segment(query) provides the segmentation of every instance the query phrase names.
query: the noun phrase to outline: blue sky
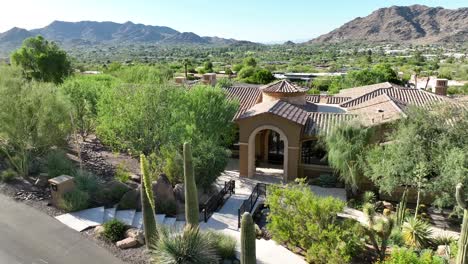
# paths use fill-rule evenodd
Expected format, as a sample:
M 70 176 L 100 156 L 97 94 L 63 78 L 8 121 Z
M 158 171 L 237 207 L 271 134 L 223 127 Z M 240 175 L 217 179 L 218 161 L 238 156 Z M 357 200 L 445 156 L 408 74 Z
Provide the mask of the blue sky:
M 263 42 L 291 40 L 306 40 L 327 32 L 358 16 L 366 16 L 378 8 L 396 5 L 403 5 L 422 4 L 430 6 L 440 6 L 451 9 L 468 6 L 468 2 L 464 0 L 448 0 L 444 1 L 428 0 L 413 1 L 409 0 L 319 0 L 240 0 L 234 1 L 180 0 L 9 0 L 3 0 L 1 4 L 2 14 L 0 18 L 0 33 L 16 26 L 31 29 L 45 26 L 54 20 L 74 21 L 87 20 L 124 22 L 129 21 L 146 24 L 168 26 L 180 31 L 190 31 L 203 36 L 216 36 Z

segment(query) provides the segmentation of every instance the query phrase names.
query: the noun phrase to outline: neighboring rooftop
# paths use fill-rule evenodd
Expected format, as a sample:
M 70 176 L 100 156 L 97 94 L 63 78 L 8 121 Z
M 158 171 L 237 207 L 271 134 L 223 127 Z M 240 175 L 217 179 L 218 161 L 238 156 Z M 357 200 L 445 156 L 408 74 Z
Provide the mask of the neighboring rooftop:
M 294 83 L 290 82 L 286 80 L 281 80 L 266 85 L 261 87 L 262 92 L 273 93 L 303 93 L 308 92 L 309 88 L 299 86 Z
M 272 101 L 264 102 L 257 104 L 247 111 L 242 114 L 238 119 L 242 119 L 251 117 L 256 116 L 260 114 L 268 113 L 285 118 L 286 119 L 301 125 L 305 125 L 308 116 L 307 115 L 308 112 L 303 109 L 302 108 L 282 100 Z

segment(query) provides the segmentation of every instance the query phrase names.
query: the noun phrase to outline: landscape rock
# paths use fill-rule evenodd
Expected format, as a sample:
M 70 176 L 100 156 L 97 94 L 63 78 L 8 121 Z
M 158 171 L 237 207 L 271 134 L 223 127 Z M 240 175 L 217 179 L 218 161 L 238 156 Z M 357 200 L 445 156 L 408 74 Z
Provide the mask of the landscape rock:
M 447 245 L 439 245 L 436 252 L 438 256 L 446 256 L 448 255 L 450 251 L 449 250 L 449 246 Z
M 130 178 L 132 181 L 140 183 L 141 181 L 141 176 L 135 174 L 131 174 L 130 177 Z
M 100 225 L 96 226 L 94 229 L 94 233 L 95 237 L 101 237 L 105 230 L 104 226 Z
M 127 230 L 126 229 L 125 236 L 127 238 L 133 238 L 137 240 L 137 241 L 140 245 L 144 245 L 145 244 L 144 235 L 142 231 L 142 230 L 135 228 L 131 228 Z
M 180 183 L 178 184 L 176 184 L 173 189 L 173 192 L 176 199 L 178 201 L 184 202 L 185 200 L 185 195 L 184 184 Z
M 158 201 L 158 203 L 167 204 L 175 204 L 176 201 L 172 185 L 169 180 L 165 174 L 161 174 L 157 180 L 157 181 L 152 183 L 153 194 L 154 196 L 155 201 Z
M 121 210 L 133 209 L 137 210 L 141 210 L 141 204 L 140 189 L 133 189 L 124 194 L 120 201 L 118 205 L 118 209 Z
M 383 201 L 383 205 L 385 209 L 388 209 L 392 211 L 394 210 L 394 207 L 392 203 L 385 201 Z
M 132 248 L 138 245 L 138 241 L 135 238 L 129 237 L 122 240 L 116 242 L 116 246 L 120 248 L 121 249 L 125 249 Z

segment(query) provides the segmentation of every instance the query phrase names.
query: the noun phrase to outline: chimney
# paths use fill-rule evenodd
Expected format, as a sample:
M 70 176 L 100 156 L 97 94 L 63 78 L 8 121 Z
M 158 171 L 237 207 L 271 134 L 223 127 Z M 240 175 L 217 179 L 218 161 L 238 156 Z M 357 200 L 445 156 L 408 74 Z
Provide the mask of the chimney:
M 203 74 L 202 81 L 204 84 L 208 85 L 215 86 L 217 82 L 216 77 L 216 73 L 205 73 L 207 74 Z
M 441 95 L 446 96 L 447 94 L 448 84 L 448 80 L 446 79 L 437 79 L 436 82 L 436 84 L 433 89 L 433 93 L 438 94 L 436 95 Z

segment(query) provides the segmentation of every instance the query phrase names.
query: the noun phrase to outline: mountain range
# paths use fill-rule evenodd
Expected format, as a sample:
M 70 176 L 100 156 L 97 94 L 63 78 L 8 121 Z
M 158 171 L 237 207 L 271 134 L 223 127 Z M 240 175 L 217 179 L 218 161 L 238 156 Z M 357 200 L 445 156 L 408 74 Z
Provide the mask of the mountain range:
M 441 7 L 430 7 L 422 5 L 413 5 L 411 6 L 393 6 L 376 10 L 369 15 L 363 18 L 359 17 L 328 33 L 311 40 L 307 43 L 322 43 L 345 42 L 403 42 L 415 44 L 423 44 L 455 42 L 459 43 L 468 41 L 468 8 L 450 9 L 445 9 Z
M 30 37 L 40 35 L 49 40 L 52 40 L 64 46 L 75 45 L 89 45 L 110 44 L 121 45 L 125 44 L 142 43 L 184 45 L 190 44 L 197 45 L 227 45 L 243 43 L 252 43 L 247 41 L 242 41 L 217 37 L 203 37 L 191 32 L 180 32 L 169 27 L 138 24 L 130 22 L 123 23 L 86 21 L 74 22 L 54 21 L 46 27 L 30 30 L 15 27 L 3 33 L 0 33 L 0 50 L 11 50 L 19 47 L 24 39 Z

